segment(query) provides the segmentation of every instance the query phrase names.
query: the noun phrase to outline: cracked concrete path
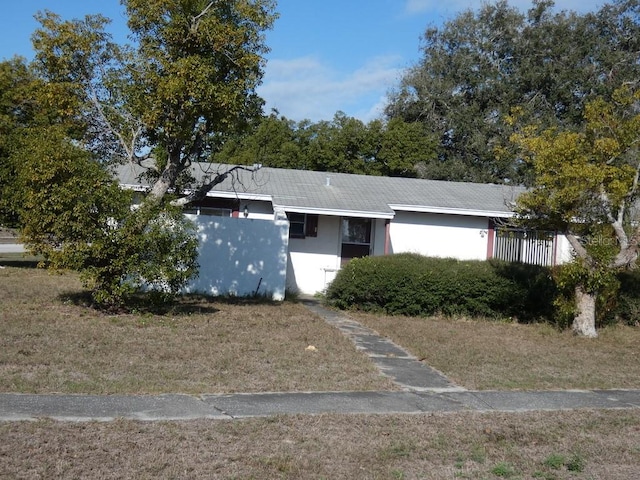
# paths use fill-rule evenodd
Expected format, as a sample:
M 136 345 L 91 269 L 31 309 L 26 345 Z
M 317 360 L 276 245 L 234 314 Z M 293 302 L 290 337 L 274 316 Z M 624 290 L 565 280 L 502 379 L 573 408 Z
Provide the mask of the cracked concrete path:
M 323 307 L 317 301 L 305 300 L 304 304 L 311 310 L 339 329 L 386 374 L 402 387 L 403 391 L 318 392 L 249 393 L 188 395 L 183 394 L 143 395 L 80 395 L 0 393 L 0 421 L 28 421 L 46 418 L 62 421 L 111 421 L 119 418 L 141 421 L 167 421 L 204 419 L 227 420 L 288 414 L 418 414 L 432 412 L 516 412 L 538 410 L 607 409 L 640 409 L 640 390 L 497 391 L 470 391 L 455 385 L 439 372 L 421 362 L 396 344 L 340 313 Z
M 281 415 L 356 414 L 412 414 L 471 411 L 482 412 L 518 412 L 538 410 L 609 409 L 640 409 L 640 390 L 602 390 L 598 391 L 559 391 L 525 392 L 482 391 L 418 392 L 312 392 L 190 395 L 173 394 L 157 395 L 112 395 L 0 394 L 0 421 L 30 421 L 45 418 L 61 421 L 111 421 L 119 418 L 140 421 L 182 421 L 200 419 L 224 420 Z
M 309 310 L 318 315 L 331 325 L 337 328 L 354 343 L 357 349 L 366 354 L 381 372 L 389 377 L 404 390 L 420 392 L 441 392 L 464 391 L 465 389 L 456 385 L 440 372 L 420 361 L 414 356 L 387 338 L 353 320 L 340 312 L 323 307 L 318 301 L 310 299 L 303 299 L 302 302 Z

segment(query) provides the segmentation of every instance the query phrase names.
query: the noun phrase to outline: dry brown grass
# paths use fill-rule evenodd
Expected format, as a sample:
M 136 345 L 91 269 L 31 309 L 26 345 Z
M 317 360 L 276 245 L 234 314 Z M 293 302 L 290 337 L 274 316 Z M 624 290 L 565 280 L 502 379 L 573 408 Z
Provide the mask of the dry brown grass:
M 0 478 L 191 478 L 233 478 L 500 479 L 637 479 L 640 462 L 640 410 L 584 411 L 565 412 L 477 413 L 372 416 L 368 415 L 286 416 L 264 419 L 145 423 L 130 421 L 70 423 L 48 421 L 0 423 Z M 75 275 L 54 276 L 34 269 L 0 268 L 0 391 L 110 393 L 204 392 L 386 389 L 393 388 L 343 336 L 298 304 L 266 305 L 235 305 L 194 300 L 165 315 L 140 314 L 106 315 L 62 298 L 80 289 Z M 526 326 L 462 320 L 393 318 L 354 314 L 356 319 L 389 336 L 469 388 L 521 388 L 638 387 L 639 332 L 628 328 L 605 329 L 598 340 L 583 341 L 541 325 Z M 316 353 L 304 350 L 309 343 L 318 347 Z
M 0 424 L 0 478 L 107 478 L 166 479 L 170 478 L 343 479 L 532 479 L 637 479 L 640 462 L 640 412 L 635 411 L 594 411 L 509 413 L 469 413 L 408 416 L 336 415 L 283 417 L 267 419 L 148 423 L 121 421 L 106 423 L 59 423 L 47 421 Z
M 614 326 L 601 329 L 597 339 L 578 338 L 568 331 L 561 332 L 546 324 L 526 325 L 485 320 L 395 317 L 357 313 L 349 313 L 353 318 L 395 341 L 460 385 L 470 389 L 579 389 L 640 388 L 640 327 Z
M 287 302 L 280 304 L 246 304 L 212 303 L 202 299 L 184 302 L 177 311 L 160 316 L 148 313 L 108 315 L 70 301 L 81 288 L 76 275 L 53 275 L 41 270 L 7 267 L 0 270 L 0 391 L 32 393 L 161 393 L 168 392 L 201 393 L 327 390 L 382 390 L 395 388 L 347 339 L 301 305 Z M 317 351 L 305 350 L 312 343 Z

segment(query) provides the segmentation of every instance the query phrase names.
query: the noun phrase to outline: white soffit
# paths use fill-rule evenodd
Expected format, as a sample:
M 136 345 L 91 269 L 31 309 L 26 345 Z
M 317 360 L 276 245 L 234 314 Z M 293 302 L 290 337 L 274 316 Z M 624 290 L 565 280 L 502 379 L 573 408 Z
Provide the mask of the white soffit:
M 429 213 L 446 214 L 467 216 L 484 217 L 492 217 L 509 218 L 514 216 L 514 212 L 496 211 L 492 211 L 469 209 L 425 206 L 407 205 L 400 205 L 390 204 L 389 207 L 396 211 L 404 211 L 424 213 Z

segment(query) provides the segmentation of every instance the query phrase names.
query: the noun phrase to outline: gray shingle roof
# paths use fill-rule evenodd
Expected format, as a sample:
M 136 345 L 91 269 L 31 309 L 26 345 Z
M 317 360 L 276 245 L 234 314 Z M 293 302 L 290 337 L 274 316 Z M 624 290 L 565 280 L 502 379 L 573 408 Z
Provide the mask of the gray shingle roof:
M 239 171 L 237 176 L 230 177 L 215 187 L 209 196 L 239 196 L 237 198 L 270 197 L 275 207 L 283 207 L 286 211 L 315 210 L 338 215 L 366 215 L 378 217 L 392 217 L 395 210 L 406 210 L 469 214 L 484 216 L 505 216 L 510 214 L 512 203 L 524 188 L 500 185 L 442 181 L 392 177 L 385 177 L 274 168 L 265 167 L 254 173 Z M 121 184 L 127 186 L 148 186 L 148 182 L 141 181 L 139 177 L 144 170 L 140 167 L 128 164 L 118 168 L 116 173 Z M 191 166 L 191 172 L 197 180 L 225 171 L 229 165 L 198 163 Z

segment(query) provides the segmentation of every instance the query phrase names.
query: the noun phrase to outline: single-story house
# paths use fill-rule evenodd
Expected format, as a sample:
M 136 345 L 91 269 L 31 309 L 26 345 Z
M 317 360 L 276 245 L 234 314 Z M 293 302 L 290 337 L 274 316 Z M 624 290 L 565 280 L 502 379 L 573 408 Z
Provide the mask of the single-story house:
M 288 231 L 284 233 L 283 246 L 286 256 L 286 289 L 311 295 L 324 290 L 344 263 L 355 257 L 406 252 L 413 252 L 429 256 L 484 260 L 494 258 L 547 265 L 561 263 L 570 258 L 570 248 L 565 238 L 552 232 L 527 232 L 506 228 L 504 221 L 513 215 L 512 208 L 517 197 L 524 189 L 514 186 L 372 176 L 274 168 L 262 168 L 255 172 L 238 171 L 208 193 L 205 199 L 192 206 L 185 212 L 200 222 L 213 217 L 231 217 L 239 225 L 247 220 L 288 221 Z M 150 186 L 139 177 L 144 170 L 136 165 L 124 165 L 116 172 L 123 187 L 144 191 Z M 229 169 L 228 165 L 200 163 L 191 166 L 191 173 L 198 181 Z

